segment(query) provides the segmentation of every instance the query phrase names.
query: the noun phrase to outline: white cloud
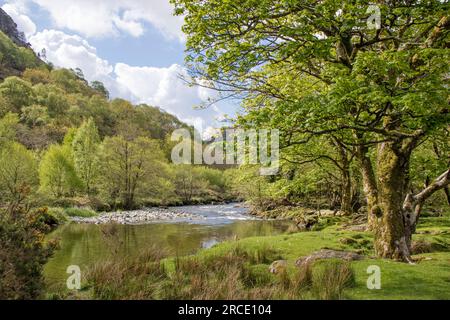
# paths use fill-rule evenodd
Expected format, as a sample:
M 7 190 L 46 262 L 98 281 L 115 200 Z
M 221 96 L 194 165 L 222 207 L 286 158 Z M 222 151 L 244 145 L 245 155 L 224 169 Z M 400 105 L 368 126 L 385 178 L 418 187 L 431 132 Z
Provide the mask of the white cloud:
M 114 18 L 114 23 L 117 28 L 123 31 L 128 33 L 134 37 L 139 37 L 144 34 L 144 29 L 141 23 L 139 23 L 133 20 L 129 19 L 125 16 L 124 19 L 117 17 Z
M 158 106 L 173 114 L 177 115 L 183 121 L 194 126 L 199 129 L 216 122 L 216 118 L 220 118 L 223 115 L 217 107 L 205 109 L 194 109 L 195 106 L 208 99 L 205 89 L 200 87 L 189 87 L 179 76 L 186 77 L 187 73 L 184 67 L 174 64 L 167 68 L 143 67 L 134 67 L 124 64 L 118 63 L 115 68 L 115 72 L 118 84 L 122 87 L 127 88 L 138 100 L 138 102 Z
M 104 37 L 118 34 L 120 31 L 125 32 L 135 37 L 141 36 L 144 32 L 144 23 L 149 23 L 170 39 L 184 40 L 184 36 L 181 30 L 183 18 L 173 16 L 173 8 L 168 0 L 130 0 L 126 1 L 116 0 L 105 0 L 101 1 L 83 0 L 28 0 L 34 2 L 47 11 L 58 28 L 66 28 L 79 33 L 87 37 Z
M 76 35 L 69 35 L 63 32 L 54 30 L 45 30 L 32 36 L 29 40 L 34 50 L 38 52 L 45 48 L 47 55 L 47 59 L 56 65 L 68 68 L 81 68 L 83 71 L 87 79 L 103 79 L 111 75 L 113 68 L 107 61 L 100 58 L 97 55 L 96 49 L 90 45 L 86 40 Z
M 7 3 L 2 6 L 2 8 L 16 23 L 18 27 L 19 31 L 24 32 L 27 38 L 35 34 L 36 30 L 36 26 L 30 18 L 26 15 L 22 13 L 24 9 L 20 2 L 13 2 L 11 3 Z

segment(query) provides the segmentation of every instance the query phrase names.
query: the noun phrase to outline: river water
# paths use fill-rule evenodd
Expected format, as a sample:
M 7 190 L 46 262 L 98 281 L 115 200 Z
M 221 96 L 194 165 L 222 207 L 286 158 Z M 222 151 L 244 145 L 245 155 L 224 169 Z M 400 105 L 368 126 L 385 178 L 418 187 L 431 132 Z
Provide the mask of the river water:
M 119 244 L 118 254 L 125 257 L 138 253 L 147 247 L 156 246 L 169 250 L 172 254 L 181 256 L 192 254 L 201 249 L 209 248 L 222 241 L 258 236 L 267 236 L 285 233 L 293 223 L 286 221 L 270 221 L 258 219 L 248 214 L 248 209 L 237 204 L 228 204 L 226 205 L 204 206 L 189 206 L 177 208 L 176 210 L 201 216 L 201 219 L 188 221 L 175 219 L 169 222 L 154 223 L 142 225 L 118 225 L 117 239 Z M 100 226 L 89 224 L 68 224 L 56 230 L 50 237 L 60 239 L 60 248 L 46 265 L 44 274 L 47 281 L 50 285 L 64 285 L 68 276 L 66 272 L 68 267 L 74 265 L 79 266 L 81 270 L 85 270 L 88 266 L 108 258 L 111 254 L 110 246 L 102 233 Z

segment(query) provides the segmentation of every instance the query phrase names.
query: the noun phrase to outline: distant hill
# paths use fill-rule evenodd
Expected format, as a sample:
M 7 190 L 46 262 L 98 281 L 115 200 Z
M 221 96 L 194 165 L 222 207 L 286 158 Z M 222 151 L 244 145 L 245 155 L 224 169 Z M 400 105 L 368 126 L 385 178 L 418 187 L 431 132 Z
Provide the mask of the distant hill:
M 0 119 L 9 113 L 17 114 L 19 121 L 17 132 L 17 140 L 30 149 L 44 149 L 54 143 L 60 143 L 68 131 L 72 128 L 77 127 L 85 120 L 90 118 L 94 119 L 102 137 L 118 135 L 132 136 L 141 135 L 164 141 L 173 130 L 180 128 L 188 128 L 188 126 L 172 115 L 156 107 L 145 105 L 135 106 L 126 100 L 118 99 L 110 100 L 108 91 L 101 82 L 96 81 L 89 83 L 84 77 L 81 70 L 72 70 L 54 67 L 42 61 L 31 48 L 25 39 L 24 35 L 18 31 L 16 23 L 0 8 Z

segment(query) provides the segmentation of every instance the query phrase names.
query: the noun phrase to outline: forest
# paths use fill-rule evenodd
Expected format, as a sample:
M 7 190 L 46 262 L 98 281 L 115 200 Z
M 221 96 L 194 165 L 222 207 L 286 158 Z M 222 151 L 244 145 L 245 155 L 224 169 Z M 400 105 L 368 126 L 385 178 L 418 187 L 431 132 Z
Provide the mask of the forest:
M 0 33 L 0 206 L 0 298 L 13 299 L 57 298 L 134 299 L 303 299 L 427 298 L 448 299 L 448 263 L 450 247 L 450 121 L 449 100 L 450 22 L 448 1 L 337 1 L 245 0 L 238 3 L 230 0 L 171 0 L 177 15 L 183 16 L 186 39 L 186 63 L 190 84 L 218 92 L 218 99 L 240 99 L 244 112 L 236 116 L 231 128 L 280 130 L 280 171 L 274 176 L 261 176 L 258 165 L 174 165 L 170 155 L 176 143 L 170 137 L 176 129 L 196 130 L 160 108 L 111 97 L 103 82 L 86 80 L 81 69 L 60 69 L 43 60 L 30 49 L 16 46 L 4 33 Z M 152 207 L 167 208 L 190 205 L 226 204 L 232 202 L 245 203 L 252 215 L 262 219 L 288 220 L 294 224 L 286 234 L 226 242 L 185 258 L 152 248 L 149 252 L 128 259 L 112 260 L 90 267 L 84 288 L 79 293 L 48 292 L 43 274 L 44 266 L 59 249 L 60 242 L 47 236 L 76 217 L 91 218 L 106 212 L 125 212 Z M 390 290 L 374 297 L 361 289 L 366 268 L 372 264 L 383 266 Z M 417 266 L 411 275 L 420 278 L 424 296 L 409 296 L 407 284 L 396 279 L 397 272 L 409 272 L 408 266 Z M 312 256 L 320 250 L 331 250 L 334 254 L 330 263 L 304 264 L 299 257 Z M 118 226 L 110 225 L 101 230 L 110 251 L 117 250 Z M 381 20 L 371 21 L 371 2 L 376 3 Z M 335 252 L 359 255 L 351 263 Z M 360 255 L 375 260 L 360 262 Z M 127 270 L 127 276 L 120 278 L 121 270 Z M 214 142 L 204 140 L 204 148 Z

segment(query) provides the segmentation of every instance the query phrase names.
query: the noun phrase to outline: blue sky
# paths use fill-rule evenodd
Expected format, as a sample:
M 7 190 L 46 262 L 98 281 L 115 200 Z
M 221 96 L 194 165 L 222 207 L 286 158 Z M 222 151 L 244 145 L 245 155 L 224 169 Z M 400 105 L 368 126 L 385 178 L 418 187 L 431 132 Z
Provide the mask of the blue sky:
M 89 81 L 98 80 L 103 81 L 110 91 L 113 97 L 120 97 L 128 99 L 135 103 L 147 103 L 161 108 L 175 115 L 182 120 L 203 130 L 209 131 L 222 125 L 221 121 L 226 115 L 233 116 L 238 108 L 236 102 L 222 102 L 204 110 L 193 108 L 216 93 L 205 89 L 188 87 L 179 79 L 179 75 L 186 74 L 184 59 L 185 37 L 181 30 L 183 18 L 173 16 L 172 7 L 168 0 L 6 0 L 0 2 L 3 9 L 14 18 L 21 32 L 23 30 L 36 52 L 45 48 L 47 52 L 47 59 L 56 66 L 70 68 L 81 68 Z

